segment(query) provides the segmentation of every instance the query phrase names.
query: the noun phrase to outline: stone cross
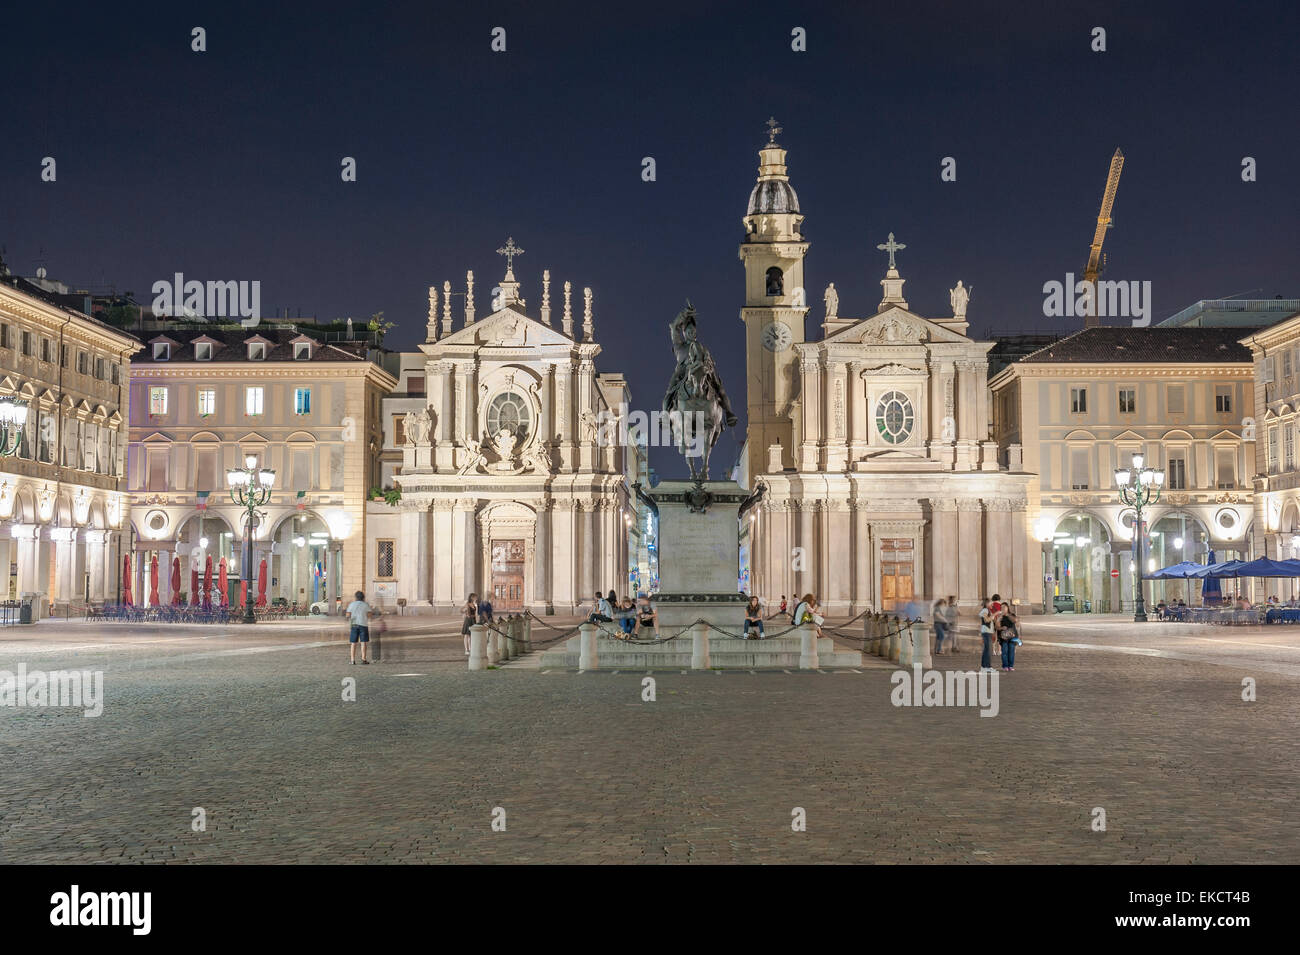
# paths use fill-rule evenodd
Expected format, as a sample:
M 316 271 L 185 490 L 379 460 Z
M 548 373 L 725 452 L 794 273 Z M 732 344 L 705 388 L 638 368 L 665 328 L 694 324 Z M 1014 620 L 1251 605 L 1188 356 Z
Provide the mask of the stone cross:
M 775 140 L 777 135 L 783 132 L 783 128 L 778 125 L 774 117 L 769 117 L 765 124 L 769 129 L 769 146 L 776 145 Z
M 507 243 L 504 247 L 497 250 L 497 254 L 505 255 L 508 263 L 507 271 L 512 272 L 512 260 L 515 255 L 524 254 L 525 250 L 514 245 L 512 237 L 508 237 Z
M 906 244 L 896 243 L 894 234 L 890 232 L 886 243 L 876 245 L 878 249 L 889 253 L 889 266 L 890 270 L 896 270 L 895 257 L 895 252 L 906 248 Z

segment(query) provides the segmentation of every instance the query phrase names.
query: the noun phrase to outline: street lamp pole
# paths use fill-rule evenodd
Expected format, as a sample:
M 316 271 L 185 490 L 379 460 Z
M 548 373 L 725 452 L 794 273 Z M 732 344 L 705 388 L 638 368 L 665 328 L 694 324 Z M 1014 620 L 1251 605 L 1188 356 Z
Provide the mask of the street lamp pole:
M 1116 468 L 1114 474 L 1121 501 L 1135 510 L 1134 526 L 1136 561 L 1136 598 L 1134 622 L 1147 622 L 1142 584 L 1143 568 L 1145 558 L 1143 540 L 1143 509 L 1158 503 L 1165 477 L 1164 469 L 1144 467 L 1144 454 L 1137 453 L 1132 456 L 1132 468 Z
M 253 582 L 252 577 L 253 555 L 253 540 L 256 518 L 256 509 L 269 501 L 275 478 L 275 471 L 267 468 L 257 469 L 257 456 L 249 455 L 245 457 L 245 468 L 228 469 L 226 474 L 232 502 L 247 511 L 247 518 L 245 535 L 246 549 L 244 574 L 245 586 L 245 604 L 243 622 L 250 625 L 256 622 L 253 610 Z

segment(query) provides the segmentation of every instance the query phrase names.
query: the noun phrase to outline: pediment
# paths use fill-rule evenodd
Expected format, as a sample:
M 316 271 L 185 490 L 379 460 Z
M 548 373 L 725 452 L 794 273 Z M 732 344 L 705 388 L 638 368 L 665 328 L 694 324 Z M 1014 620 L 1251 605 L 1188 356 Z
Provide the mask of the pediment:
M 824 340 L 823 344 L 843 344 L 900 345 L 943 342 L 954 343 L 968 343 L 969 339 L 938 324 L 915 314 L 899 306 L 892 307 L 876 315 L 858 322 L 837 332 Z
M 1147 440 L 1145 437 L 1131 430 L 1127 430 L 1111 439 L 1116 442 L 1143 442 Z
M 267 438 L 255 432 L 250 432 L 238 439 L 238 444 L 265 444 L 269 442 Z
M 142 443 L 172 443 L 173 439 L 169 436 L 161 432 L 154 432 L 142 439 Z
M 1237 434 L 1225 429 L 1212 436 L 1209 440 L 1214 441 L 1226 441 L 1237 442 L 1241 441 L 1241 435 Z
M 436 343 L 435 348 L 463 346 L 478 347 L 502 347 L 507 348 L 556 346 L 571 347 L 575 341 L 552 327 L 547 326 L 511 306 L 507 306 L 487 317 L 455 332 Z

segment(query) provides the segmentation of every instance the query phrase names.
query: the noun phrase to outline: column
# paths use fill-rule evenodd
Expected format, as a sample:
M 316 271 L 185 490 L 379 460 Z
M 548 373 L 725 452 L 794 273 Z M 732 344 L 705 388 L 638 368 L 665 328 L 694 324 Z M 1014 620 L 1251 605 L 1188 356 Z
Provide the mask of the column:
M 430 586 L 431 577 L 430 556 L 433 549 L 430 545 L 429 531 L 430 513 L 424 505 L 402 508 L 399 519 L 400 539 L 397 543 L 398 558 L 401 562 L 393 569 L 400 582 L 399 596 L 405 597 L 410 607 L 426 605 L 432 596 Z
M 957 499 L 956 504 L 958 521 L 957 568 L 957 595 L 962 608 L 978 608 L 981 598 L 990 595 L 983 593 L 983 577 L 982 556 L 984 551 L 982 539 L 982 510 L 980 501 L 976 499 Z
M 11 535 L 16 545 L 17 581 L 17 591 L 19 595 L 35 592 L 38 587 L 37 562 L 37 536 L 39 532 L 39 526 L 34 524 L 20 524 L 11 526 Z
M 77 532 L 75 528 L 51 527 L 48 532 L 54 548 L 55 571 L 51 586 L 50 600 L 52 606 L 68 604 L 75 599 L 75 588 L 72 580 L 75 561 L 73 550 Z
M 853 465 L 866 451 L 868 440 L 865 386 L 862 376 L 863 363 L 859 361 L 851 361 L 848 366 L 847 387 L 848 391 L 847 402 L 847 412 L 850 418 L 848 468 L 852 469 Z
M 853 613 L 860 613 L 869 606 L 874 607 L 874 588 L 872 578 L 868 505 L 867 501 L 859 499 L 852 502 L 852 512 L 854 547 L 853 570 Z
M 931 499 L 931 565 L 930 585 L 933 599 L 945 598 L 956 593 L 957 565 L 962 555 L 958 547 L 958 516 L 955 502 L 950 499 Z
M 823 512 L 826 542 L 823 549 L 830 556 L 826 568 L 828 609 L 835 613 L 849 613 L 852 606 L 853 566 L 854 558 L 852 513 L 847 501 L 834 500 L 826 503 Z
M 588 359 L 582 359 L 578 365 L 577 395 L 576 400 L 577 420 L 582 423 L 593 410 L 593 393 L 594 363 Z M 579 434 L 579 457 L 580 469 L 585 472 L 593 470 L 595 449 L 593 445 L 588 442 L 580 429 Z
M 581 569 L 579 576 L 579 592 L 577 596 L 579 601 L 592 599 L 597 584 L 592 578 L 593 573 L 592 554 L 594 543 L 593 516 L 594 500 L 584 499 L 577 502 L 581 516 L 581 539 L 578 554 L 579 565 Z
M 805 357 L 801 366 L 801 376 L 802 442 L 799 449 L 798 466 L 800 471 L 817 471 L 819 462 L 819 444 L 824 437 L 820 422 L 821 405 L 823 398 L 818 365 L 814 357 Z
M 538 502 L 536 512 L 534 559 L 534 602 L 531 608 L 534 613 L 554 613 L 554 602 L 549 571 L 555 559 L 552 549 L 551 536 L 552 501 L 548 498 Z
M 574 469 L 574 455 L 572 426 L 574 397 L 572 385 L 573 379 L 573 363 L 565 361 L 555 366 L 555 414 L 557 418 L 557 430 L 559 437 L 560 469 L 567 472 Z

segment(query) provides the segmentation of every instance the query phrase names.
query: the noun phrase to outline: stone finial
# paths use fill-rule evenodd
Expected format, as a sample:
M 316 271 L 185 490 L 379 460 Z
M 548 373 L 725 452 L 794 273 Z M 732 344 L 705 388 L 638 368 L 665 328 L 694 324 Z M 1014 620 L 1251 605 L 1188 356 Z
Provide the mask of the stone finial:
M 573 322 L 571 306 L 571 282 L 566 280 L 564 284 L 564 302 L 562 320 L 562 330 L 565 335 L 572 337 L 573 333 Z
M 466 275 L 467 290 L 466 294 L 465 317 L 465 326 L 473 324 L 475 308 L 474 308 L 473 285 L 474 280 L 473 271 L 469 270 Z
M 435 285 L 428 288 L 428 310 L 426 326 L 426 342 L 434 342 L 438 339 L 437 317 L 437 297 L 438 293 Z
M 589 342 L 593 341 L 593 321 L 592 298 L 592 289 L 589 287 L 584 287 L 583 293 L 584 299 L 584 310 L 583 329 L 584 341 Z
M 543 298 L 540 312 L 540 316 L 543 323 L 548 326 L 551 324 L 550 313 L 550 302 L 549 297 L 550 275 L 549 270 L 543 270 Z
M 452 327 L 451 281 L 445 280 L 443 286 L 443 308 L 442 331 L 443 336 L 451 335 Z

